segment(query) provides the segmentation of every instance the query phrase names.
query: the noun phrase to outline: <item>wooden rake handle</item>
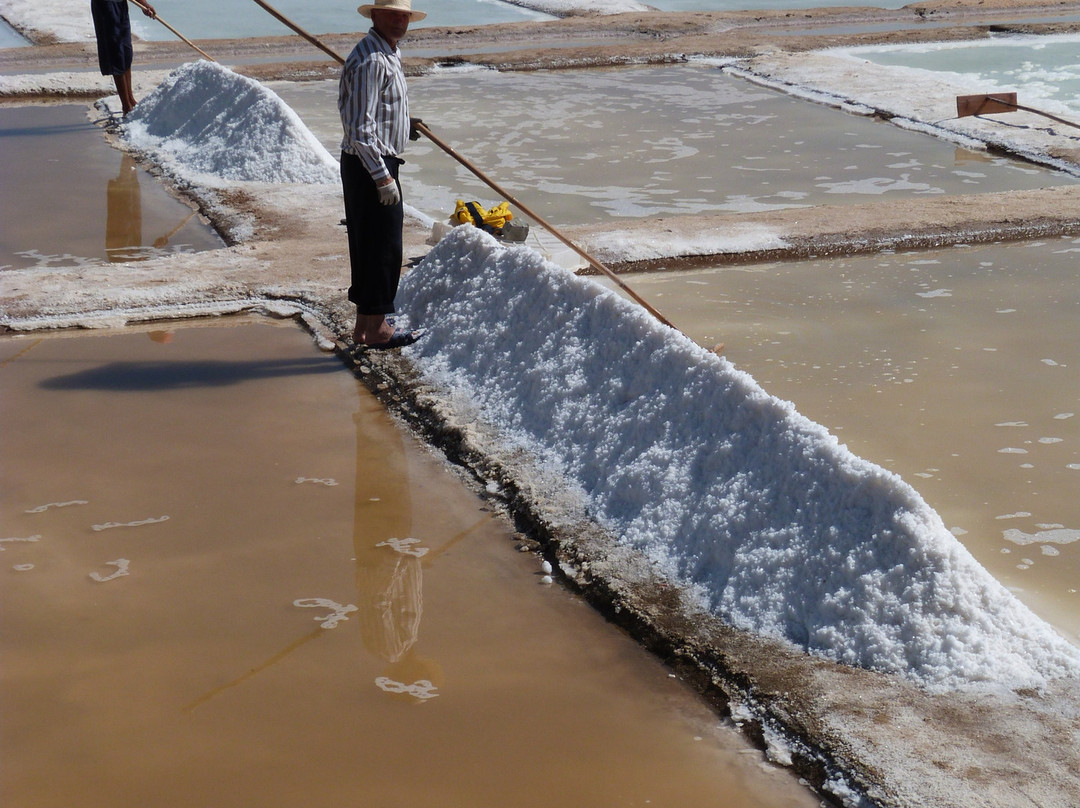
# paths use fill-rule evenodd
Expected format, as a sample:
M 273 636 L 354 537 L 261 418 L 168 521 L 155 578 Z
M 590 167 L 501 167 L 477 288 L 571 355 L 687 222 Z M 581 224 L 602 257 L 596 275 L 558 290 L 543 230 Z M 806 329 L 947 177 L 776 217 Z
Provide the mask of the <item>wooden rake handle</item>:
M 609 268 L 579 247 L 552 225 L 494 181 L 470 161 L 437 136 L 421 121 L 415 119 L 413 127 L 450 156 L 461 164 L 501 196 L 547 230 L 586 261 L 594 268 L 606 276 L 664 325 L 675 328 L 664 316 L 636 293 L 627 285 Z

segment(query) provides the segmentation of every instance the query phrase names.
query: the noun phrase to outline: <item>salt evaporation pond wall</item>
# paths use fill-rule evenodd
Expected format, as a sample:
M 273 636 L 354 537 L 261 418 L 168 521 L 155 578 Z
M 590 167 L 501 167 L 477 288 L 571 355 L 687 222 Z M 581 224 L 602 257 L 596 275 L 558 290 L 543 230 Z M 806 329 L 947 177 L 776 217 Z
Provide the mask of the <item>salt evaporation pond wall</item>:
M 627 276 L 627 282 L 701 345 L 725 344 L 725 355 L 775 395 L 794 401 L 800 412 L 825 425 L 857 454 L 892 469 L 923 494 L 965 546 L 1000 580 L 1075 643 L 1080 644 L 1080 382 L 1080 344 L 1075 337 L 1080 298 L 1076 272 L 1080 240 L 1056 239 L 1041 242 L 957 247 L 943 250 Z
M 631 793 L 659 805 L 724 805 L 730 808 L 812 808 L 820 803 L 787 771 L 770 766 L 657 660 L 559 587 L 541 585 L 539 559 L 518 551 L 506 527 L 430 453 L 409 438 L 335 356 L 318 353 L 307 334 L 290 323 L 218 320 L 215 328 L 185 321 L 117 332 L 0 338 L 0 389 L 5 427 L 0 433 L 0 598 L 0 709 L 0 788 L 7 804 L 114 808 L 118 805 L 236 806 L 427 805 L 540 807 L 577 804 L 616 805 Z
M 706 64 L 561 72 L 498 73 L 491 71 L 446 71 L 410 80 L 411 109 L 438 135 L 555 225 L 641 217 L 716 212 L 749 212 L 823 204 L 866 204 L 878 200 L 1036 188 L 1078 181 L 1062 173 L 965 148 L 881 122 L 848 114 L 747 83 Z M 436 220 L 446 219 L 462 196 L 493 202 L 493 192 L 432 144 L 422 139 L 409 145 L 402 170 L 406 201 Z M 339 150 L 341 132 L 336 107 L 337 83 L 329 81 L 310 84 L 271 83 L 270 87 L 294 108 L 332 154 Z

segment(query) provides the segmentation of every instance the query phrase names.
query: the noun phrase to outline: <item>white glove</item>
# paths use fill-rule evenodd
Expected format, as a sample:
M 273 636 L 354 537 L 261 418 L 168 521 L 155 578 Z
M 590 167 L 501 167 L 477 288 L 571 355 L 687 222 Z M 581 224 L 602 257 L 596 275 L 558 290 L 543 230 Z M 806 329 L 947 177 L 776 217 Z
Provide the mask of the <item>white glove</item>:
M 392 179 L 389 183 L 377 186 L 380 204 L 386 206 L 396 205 L 402 200 L 396 183 Z

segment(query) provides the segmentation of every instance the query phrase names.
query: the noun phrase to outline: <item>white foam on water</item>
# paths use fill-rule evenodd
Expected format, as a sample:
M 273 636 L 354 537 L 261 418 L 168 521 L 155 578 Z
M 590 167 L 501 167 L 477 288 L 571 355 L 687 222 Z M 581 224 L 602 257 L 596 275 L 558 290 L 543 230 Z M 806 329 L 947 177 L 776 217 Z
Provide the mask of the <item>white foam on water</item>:
M 107 582 L 130 574 L 130 561 L 124 558 L 120 558 L 114 561 L 105 562 L 106 566 L 113 566 L 117 569 L 109 575 L 103 576 L 96 572 L 89 573 L 89 577 L 96 582 Z
M 429 548 L 415 546 L 420 544 L 420 540 L 415 538 L 407 538 L 403 539 L 393 538 L 388 538 L 387 540 L 376 544 L 375 547 L 389 547 L 400 554 L 421 558 L 429 552 Z
M 58 508 L 89 504 L 88 501 L 82 500 L 74 500 L 70 501 L 49 503 L 26 510 L 25 513 L 31 514 L 34 513 L 40 513 L 53 508 Z
M 7 549 L 1 545 L 5 543 L 33 543 L 38 541 L 42 538 L 40 534 L 36 534 L 28 537 L 16 537 L 0 538 L 0 551 Z
M 405 350 L 434 382 L 477 409 L 515 444 L 564 472 L 583 494 L 596 518 L 673 578 L 693 587 L 702 604 L 738 627 L 785 640 L 811 652 L 849 664 L 898 673 L 938 688 L 994 683 L 1010 686 L 1042 686 L 1049 678 L 1080 673 L 1080 651 L 1060 637 L 980 566 L 918 494 L 895 474 L 853 455 L 823 428 L 798 414 L 790 403 L 771 397 L 749 376 L 600 285 L 568 273 L 526 248 L 501 245 L 475 228 L 457 228 L 403 279 L 399 302 L 410 321 L 427 329 L 425 337 Z
M 348 614 L 359 610 L 355 604 L 341 604 L 326 598 L 303 598 L 294 600 L 293 605 L 302 608 L 324 608 L 330 610 L 330 614 L 312 618 L 317 622 L 321 623 L 321 628 L 329 630 L 337 627 L 340 622 L 348 620 Z
M 392 694 L 402 694 L 412 696 L 422 702 L 439 696 L 438 689 L 430 680 L 423 679 L 412 683 L 403 683 L 384 676 L 375 678 L 375 685 L 385 692 Z
M 159 523 L 169 520 L 169 515 L 164 515 L 159 517 L 150 517 L 145 519 L 128 522 L 116 522 L 112 521 L 101 524 L 92 525 L 90 528 L 96 532 L 121 527 L 135 527 Z
M 1005 539 L 1017 545 L 1023 546 L 1033 544 L 1061 544 L 1069 544 L 1080 540 L 1080 530 L 1074 529 L 1069 529 L 1059 526 L 1046 528 L 1030 534 L 1017 529 L 1006 530 L 1003 534 Z
M 302 484 L 309 483 L 332 487 L 337 486 L 338 482 L 333 478 L 319 478 L 299 477 L 294 480 L 295 484 Z

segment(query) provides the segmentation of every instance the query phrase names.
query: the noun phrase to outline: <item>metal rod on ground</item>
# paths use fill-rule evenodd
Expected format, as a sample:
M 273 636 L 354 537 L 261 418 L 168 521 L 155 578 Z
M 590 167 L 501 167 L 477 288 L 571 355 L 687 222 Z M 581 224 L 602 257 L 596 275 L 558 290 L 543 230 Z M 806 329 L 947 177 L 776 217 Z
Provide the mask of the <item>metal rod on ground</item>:
M 1065 125 L 1071 126 L 1076 128 L 1080 128 L 1080 124 L 1075 123 L 1056 116 L 1052 114 L 1023 105 L 1019 104 L 1014 104 L 1016 109 L 1021 110 L 1040 115 L 1049 119 Z
M 437 136 L 422 122 L 417 122 L 416 129 L 426 136 L 441 149 L 460 163 L 486 184 L 512 204 L 518 207 L 524 214 L 538 223 L 612 281 L 660 322 L 668 327 L 675 328 L 673 324 L 637 294 L 611 270 L 576 245 L 545 220 L 527 207 L 488 177 L 483 172 Z M 262 0 L 253 0 L 287 26 L 342 64 L 346 61 L 341 56 L 274 9 Z
M 341 64 L 344 64 L 344 59 L 338 54 L 315 37 L 290 20 L 263 0 L 254 0 L 258 5 L 310 43 L 318 48 L 333 58 Z
M 185 37 L 178 31 L 166 22 L 155 12 L 153 19 L 160 23 L 181 40 L 196 51 L 206 59 L 212 62 L 217 62 L 212 57 Z M 137 0 L 129 0 L 132 4 L 145 11 L 149 10 L 145 5 Z

